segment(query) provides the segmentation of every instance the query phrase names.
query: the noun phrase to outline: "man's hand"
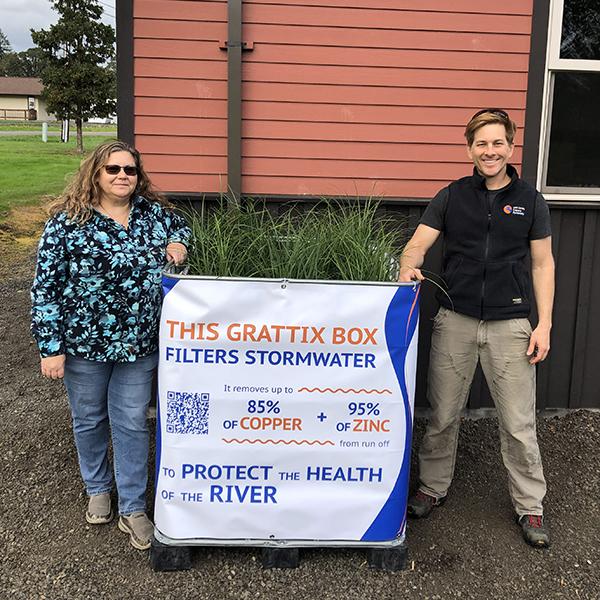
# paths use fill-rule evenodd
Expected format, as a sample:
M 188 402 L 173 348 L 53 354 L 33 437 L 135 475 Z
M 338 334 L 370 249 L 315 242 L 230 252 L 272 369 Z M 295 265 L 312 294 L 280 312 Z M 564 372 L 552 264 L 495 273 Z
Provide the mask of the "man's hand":
M 172 261 L 176 265 L 182 264 L 186 260 L 187 256 L 187 250 L 184 244 L 177 242 L 173 242 L 168 244 L 166 248 L 166 255 L 167 261 Z
M 399 282 L 409 282 L 417 280 L 423 282 L 424 278 L 420 269 L 413 267 L 405 266 L 400 268 L 398 279 Z
M 41 358 L 41 371 L 43 376 L 52 379 L 58 379 L 63 378 L 64 374 L 65 354 L 54 356 Z
M 546 358 L 550 349 L 550 328 L 542 325 L 538 325 L 531 334 L 529 346 L 527 350 L 527 356 L 531 356 L 529 363 L 533 365 L 542 361 Z

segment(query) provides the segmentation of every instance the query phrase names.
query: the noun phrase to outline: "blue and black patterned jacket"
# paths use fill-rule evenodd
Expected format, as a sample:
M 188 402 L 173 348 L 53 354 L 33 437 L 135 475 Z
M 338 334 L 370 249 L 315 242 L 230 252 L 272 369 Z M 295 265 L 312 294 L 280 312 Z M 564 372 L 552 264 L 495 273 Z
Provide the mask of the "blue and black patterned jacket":
M 187 245 L 191 232 L 183 218 L 158 204 L 138 196 L 133 198 L 127 229 L 98 212 L 83 225 L 75 224 L 62 212 L 48 220 L 39 245 L 37 267 L 32 289 L 32 332 L 37 341 L 42 358 L 65 353 L 96 361 L 129 362 L 157 351 L 159 318 L 162 298 L 161 272 L 166 260 L 165 250 L 168 243 L 181 242 Z

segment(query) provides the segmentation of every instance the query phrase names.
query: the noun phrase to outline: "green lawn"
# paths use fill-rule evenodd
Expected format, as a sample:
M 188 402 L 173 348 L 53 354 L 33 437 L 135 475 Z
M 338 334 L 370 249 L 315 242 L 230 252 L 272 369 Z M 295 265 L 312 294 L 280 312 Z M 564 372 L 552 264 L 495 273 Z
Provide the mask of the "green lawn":
M 64 188 L 69 175 L 77 171 L 82 158 L 75 150 L 75 137 L 71 136 L 71 141 L 65 145 L 57 138 L 49 138 L 45 144 L 41 139 L 16 135 L 8 137 L 0 137 L 0 221 L 5 219 L 9 210 L 17 207 L 37 204 L 44 195 L 60 193 Z M 84 148 L 88 152 L 100 143 L 108 139 L 107 137 L 93 137 L 85 136 L 84 141 Z
M 42 125 L 41 121 L 0 120 L 0 131 L 39 131 L 41 136 Z M 94 124 L 84 123 L 83 127 L 83 131 L 89 132 L 98 131 L 117 131 L 117 124 Z M 61 121 L 49 121 L 48 126 L 50 131 L 60 131 L 62 126 Z M 76 131 L 75 124 L 71 121 L 71 134 L 75 135 Z

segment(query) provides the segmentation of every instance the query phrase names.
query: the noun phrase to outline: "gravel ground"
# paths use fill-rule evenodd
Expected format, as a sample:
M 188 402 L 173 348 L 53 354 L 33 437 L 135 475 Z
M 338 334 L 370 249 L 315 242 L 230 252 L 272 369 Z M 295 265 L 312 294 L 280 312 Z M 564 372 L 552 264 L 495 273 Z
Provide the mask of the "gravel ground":
M 31 259 L 17 267 L 4 265 L 0 270 L 0 329 L 3 368 L 0 374 L 0 482 L 0 598 L 34 599 L 143 598 L 211 599 L 228 598 L 361 599 L 365 598 L 416 599 L 509 599 L 600 598 L 600 413 L 582 411 L 539 419 L 539 436 L 548 484 L 546 512 L 553 536 L 552 549 L 544 551 L 528 548 L 514 522 L 504 472 L 500 460 L 496 419 L 465 420 L 461 432 L 456 478 L 446 504 L 424 521 L 411 522 L 408 532 L 409 569 L 395 574 L 369 570 L 364 550 L 311 549 L 302 551 L 300 567 L 294 570 L 263 570 L 258 549 L 195 549 L 192 571 L 156 574 L 150 567 L 147 554 L 134 550 L 115 524 L 93 527 L 84 521 L 85 496 L 79 476 L 66 399 L 61 383 L 44 380 L 39 374 L 37 354 L 28 332 Z M 421 440 L 424 424 L 420 419 L 415 425 L 415 445 Z

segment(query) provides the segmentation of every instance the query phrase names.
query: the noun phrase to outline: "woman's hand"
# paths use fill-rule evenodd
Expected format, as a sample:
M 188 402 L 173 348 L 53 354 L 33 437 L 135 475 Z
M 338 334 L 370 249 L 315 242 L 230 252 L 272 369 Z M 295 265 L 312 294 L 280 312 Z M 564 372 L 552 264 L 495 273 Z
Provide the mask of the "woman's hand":
M 63 378 L 64 374 L 65 354 L 54 356 L 41 358 L 41 371 L 43 376 L 52 379 L 58 379 Z
M 172 242 L 167 245 L 166 250 L 166 255 L 167 261 L 173 261 L 173 263 L 177 265 L 182 264 L 186 260 L 187 256 L 187 250 L 184 244 L 177 242 Z

